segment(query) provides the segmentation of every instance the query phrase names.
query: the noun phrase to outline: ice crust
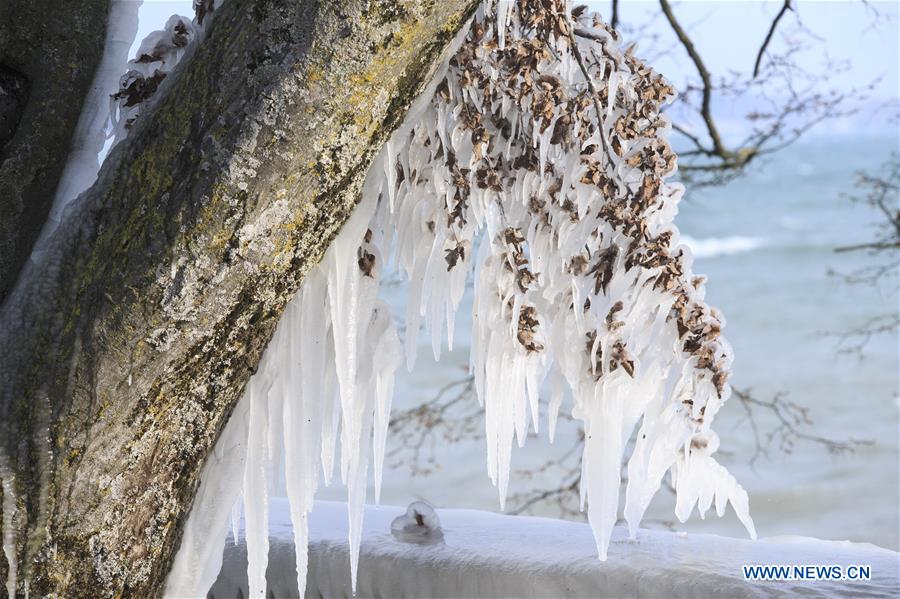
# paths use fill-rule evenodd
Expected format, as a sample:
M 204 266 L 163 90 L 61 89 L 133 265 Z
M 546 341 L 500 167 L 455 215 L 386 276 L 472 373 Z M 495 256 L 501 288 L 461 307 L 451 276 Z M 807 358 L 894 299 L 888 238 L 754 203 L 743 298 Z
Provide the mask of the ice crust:
M 116 90 L 123 67 L 128 58 L 127 53 L 136 35 L 138 27 L 138 12 L 143 0 L 112 0 L 109 6 L 107 28 L 103 54 L 86 97 L 72 140 L 72 146 L 54 196 L 54 202 L 45 225 L 34 249 L 35 253 L 44 251 L 50 238 L 63 219 L 67 207 L 96 180 L 101 161 L 99 157 L 104 145 L 106 124 L 109 117 L 109 98 Z
M 471 365 L 477 397 L 485 409 L 487 471 L 504 507 L 513 443 L 524 444 L 530 428 L 538 432 L 542 386 L 550 379 L 549 431 L 552 438 L 561 404 L 567 396 L 585 429 L 581 492 L 600 559 L 606 560 L 618 511 L 622 460 L 630 437 L 636 440 L 629 461 L 624 513 L 632 536 L 667 471 L 677 492 L 676 515 L 683 522 L 697 506 L 702 517 L 714 502 L 720 516 L 729 501 L 752 537 L 756 537 L 746 492 L 713 457 L 719 441 L 709 425 L 729 394 L 731 348 L 720 335 L 725 319 L 704 303 L 704 279 L 691 274 L 692 258 L 673 223 L 683 188 L 664 180 L 677 168 L 666 138 L 671 126 L 661 107 L 675 93 L 663 78 L 618 46 L 616 34 L 591 14 L 569 14 L 567 2 L 556 2 L 553 11 L 528 2 L 484 4 L 451 48 L 454 52 L 373 163 L 352 216 L 287 308 L 208 464 L 165 592 L 169 596 L 203 596 L 213 583 L 238 495 L 242 497 L 250 597 L 266 596 L 270 491 L 283 456 L 296 556 L 296 588 L 306 588 L 310 513 L 321 470 L 329 483 L 340 438 L 339 473 L 348 490 L 349 581 L 355 593 L 370 463 L 378 502 L 394 375 L 401 362 L 413 368 L 419 328 L 427 327 L 438 359 L 445 329 L 451 346 L 455 316 L 469 276 L 475 272 Z M 377 296 L 381 274 L 390 258 L 410 280 L 404 350 L 387 305 Z
M 406 507 L 366 507 L 358 597 L 534 598 L 567 597 L 601 598 L 814 597 L 838 599 L 850 596 L 891 598 L 900 596 L 900 554 L 868 544 L 797 537 L 764 538 L 757 542 L 711 535 L 640 529 L 635 540 L 630 540 L 624 527 L 615 528 L 608 562 L 597 561 L 591 529 L 585 524 L 542 518 L 502 515 L 473 510 L 436 509 L 444 525 L 444 542 L 426 545 L 407 543 L 388 534 L 391 521 L 406 514 Z M 343 503 L 318 501 L 310 516 L 310 568 L 305 597 L 352 597 L 347 572 L 348 556 L 346 507 Z M 275 598 L 297 597 L 290 519 L 286 501 L 274 499 L 271 508 L 271 558 L 268 575 L 269 587 Z M 867 581 L 816 580 L 755 582 L 743 579 L 742 565 L 795 564 L 871 565 L 872 580 Z M 213 599 L 247 596 L 245 547 L 228 543 L 221 573 L 208 595 Z
M 195 18 L 172 15 L 161 30 L 151 32 L 141 43 L 135 56 L 129 59 L 128 52 L 138 31 L 138 16 L 143 0 L 111 0 L 108 15 L 106 38 L 102 57 L 85 100 L 73 138 L 67 161 L 56 190 L 50 213 L 32 252 L 31 261 L 38 262 L 54 233 L 70 212 L 74 203 L 96 180 L 102 162 L 110 149 L 126 137 L 130 128 L 141 113 L 150 107 L 162 82 L 205 34 L 209 28 L 215 10 L 222 4 L 222 0 L 194 0 Z

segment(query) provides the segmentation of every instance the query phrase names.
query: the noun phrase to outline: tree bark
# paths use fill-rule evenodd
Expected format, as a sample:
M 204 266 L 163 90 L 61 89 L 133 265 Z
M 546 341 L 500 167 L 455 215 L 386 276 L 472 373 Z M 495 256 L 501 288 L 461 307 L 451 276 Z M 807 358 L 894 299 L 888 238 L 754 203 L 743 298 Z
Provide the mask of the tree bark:
M 55 0 L 4 0 L 0 5 L 0 303 L 6 297 L 27 258 L 49 212 L 84 100 L 103 52 L 109 0 L 85 0 L 77 2 L 59 2 Z
M 477 1 L 357 0 L 338 2 L 287 0 L 229 1 L 217 13 L 209 36 L 162 85 L 155 108 L 139 118 L 126 141 L 113 150 L 95 183 L 60 228 L 43 262 L 27 267 L 0 315 L 0 474 L 13 492 L 19 589 L 40 596 L 153 596 L 161 591 L 205 458 L 259 359 L 283 308 L 311 266 L 317 263 L 355 204 L 371 160 L 430 77 L 442 51 L 475 8 Z M 0 579 L 9 573 L 9 564 L 0 556 Z

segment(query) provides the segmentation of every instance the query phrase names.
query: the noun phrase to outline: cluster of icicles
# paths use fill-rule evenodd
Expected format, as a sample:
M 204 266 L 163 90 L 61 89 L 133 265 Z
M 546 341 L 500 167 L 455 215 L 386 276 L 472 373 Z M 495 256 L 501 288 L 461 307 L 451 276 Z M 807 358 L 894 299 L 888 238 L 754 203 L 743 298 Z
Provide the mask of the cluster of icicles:
M 663 180 L 676 167 L 666 139 L 669 121 L 659 111 L 673 90 L 651 68 L 618 49 L 616 33 L 579 7 L 570 12 L 564 2 L 502 2 L 480 8 L 462 40 L 404 125 L 387 143 L 368 174 L 360 204 L 289 306 L 206 466 L 169 581 L 167 595 L 203 596 L 219 573 L 229 520 L 236 522 L 243 504 L 250 596 L 265 596 L 268 552 L 267 494 L 282 454 L 296 546 L 298 587 L 305 590 L 308 518 L 321 471 L 327 485 L 340 437 L 340 478 L 348 487 L 351 576 L 355 588 L 370 459 L 378 501 L 394 374 L 405 357 L 388 306 L 376 296 L 385 261 L 391 257 L 410 281 L 406 320 L 405 362 L 412 369 L 422 321 L 430 330 L 435 357 L 439 354 L 445 327 L 452 345 L 454 320 L 468 277 L 475 270 L 471 367 L 479 400 L 485 408 L 488 472 L 503 505 L 510 472 L 512 441 L 524 444 L 529 426 L 539 430 L 539 396 L 546 380 L 550 388 L 549 433 L 552 439 L 562 398 L 571 395 L 573 415 L 584 423 L 581 504 L 586 507 L 602 560 L 617 518 L 623 452 L 636 427 L 635 446 L 628 462 L 625 516 L 632 535 L 667 471 L 677 492 L 676 514 L 683 522 L 698 503 L 701 516 L 715 501 L 720 516 L 729 501 L 753 537 L 747 494 L 711 456 L 719 442 L 709 427 L 729 393 L 730 348 L 720 336 L 722 317 L 703 303 L 703 278 L 691 276 L 691 257 L 672 223 L 682 189 Z

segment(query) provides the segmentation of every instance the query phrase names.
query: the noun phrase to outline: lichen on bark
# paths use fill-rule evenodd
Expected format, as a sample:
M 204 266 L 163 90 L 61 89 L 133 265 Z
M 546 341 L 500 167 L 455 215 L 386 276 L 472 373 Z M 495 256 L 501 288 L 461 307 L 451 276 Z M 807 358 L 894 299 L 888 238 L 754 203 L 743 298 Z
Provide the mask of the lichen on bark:
M 316 264 L 354 206 L 370 162 L 428 78 L 443 49 L 475 7 L 475 0 L 424 3 L 413 0 L 326 2 L 269 1 L 247 4 L 233 0 L 217 11 L 209 37 L 163 85 L 153 108 L 138 119 L 126 141 L 116 147 L 41 261 L 29 267 L 0 315 L 0 458 L 16 479 L 18 579 L 30 579 L 31 593 L 67 596 L 152 596 L 161 590 L 204 460 L 256 364 L 282 310 L 310 266 Z M 0 578 L 9 568 L 0 557 Z

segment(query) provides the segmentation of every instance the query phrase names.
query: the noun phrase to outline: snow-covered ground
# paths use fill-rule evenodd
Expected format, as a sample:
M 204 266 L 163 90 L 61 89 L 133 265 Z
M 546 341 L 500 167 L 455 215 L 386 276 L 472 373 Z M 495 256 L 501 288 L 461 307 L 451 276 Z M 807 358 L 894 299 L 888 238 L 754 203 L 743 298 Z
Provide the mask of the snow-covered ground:
M 636 541 L 628 540 L 624 527 L 616 527 L 607 562 L 599 562 L 591 529 L 584 524 L 541 518 L 507 516 L 471 510 L 438 509 L 444 537 L 442 541 L 421 544 L 397 540 L 391 533 L 391 522 L 407 510 L 397 506 L 367 506 L 361 549 L 357 597 L 753 597 L 757 596 L 876 597 L 900 597 L 900 554 L 868 544 L 826 541 L 802 537 L 783 537 L 754 541 L 706 535 L 640 530 Z M 309 570 L 306 597 L 351 597 L 346 503 L 318 501 L 310 516 Z M 270 515 L 270 553 L 267 577 L 269 597 L 297 597 L 292 529 L 287 501 L 273 498 Z M 870 565 L 871 581 L 750 582 L 744 579 L 742 565 Z M 248 597 L 245 547 L 240 532 L 237 546 L 229 538 L 221 574 L 209 593 L 214 598 Z

